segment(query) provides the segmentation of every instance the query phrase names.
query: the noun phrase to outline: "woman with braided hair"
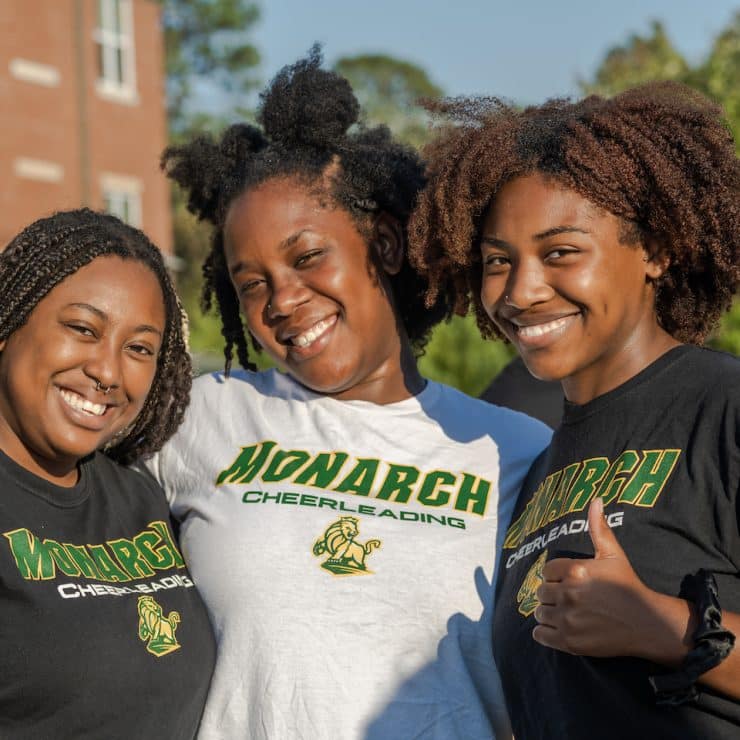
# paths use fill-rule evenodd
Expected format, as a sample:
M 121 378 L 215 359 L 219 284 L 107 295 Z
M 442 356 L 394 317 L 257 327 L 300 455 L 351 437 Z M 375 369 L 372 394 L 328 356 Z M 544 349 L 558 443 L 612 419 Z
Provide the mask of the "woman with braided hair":
M 406 221 L 425 179 L 416 153 L 393 141 L 387 128 L 359 126 L 357 102 L 346 79 L 321 69 L 318 50 L 281 72 L 263 94 L 258 126 L 232 125 L 218 143 L 205 136 L 164 152 L 164 168 L 188 192 L 190 208 L 214 226 L 212 248 L 204 266 L 206 307 L 216 302 L 225 338 L 226 372 L 198 379 L 183 427 L 147 465 L 163 484 L 181 524 L 182 543 L 217 630 L 218 659 L 201 729 L 201 738 L 461 738 L 504 736 L 509 732 L 495 667 L 480 656 L 489 654 L 496 536 L 529 464 L 550 438 L 546 428 L 528 417 L 478 401 L 421 376 L 415 362 L 432 326 L 450 313 L 445 294 L 424 308 L 426 284 L 406 261 Z M 260 348 L 284 371 L 255 372 L 251 357 Z M 245 372 L 229 372 L 234 350 Z
M 740 275 L 740 164 L 720 110 L 699 94 L 675 83 L 649 84 L 608 99 L 592 96 L 578 102 L 559 100 L 520 110 L 496 100 L 457 100 L 436 107 L 456 121 L 430 149 L 430 182 L 410 226 L 411 259 L 430 280 L 428 302 L 446 294 L 460 312 L 471 298 L 483 333 L 511 340 L 536 378 L 561 381 L 566 398 L 563 422 L 527 476 L 504 541 L 494 624 L 494 649 L 516 738 L 736 738 L 740 732 L 740 653 L 732 647 L 740 626 L 740 362 L 734 357 L 699 347 L 733 299 Z
M 176 431 L 187 405 L 191 383 L 190 363 L 183 334 L 183 315 L 159 252 L 142 233 L 111 216 L 84 209 L 59 213 L 35 222 L 20 232 L 0 255 L 0 480 L 0 609 L 3 618 L 0 633 L 0 737 L 14 739 L 105 737 L 193 738 L 198 726 L 214 658 L 213 636 L 206 614 L 174 539 L 164 494 L 148 477 L 120 465 L 158 449 Z M 142 604 L 162 615 L 142 626 Z

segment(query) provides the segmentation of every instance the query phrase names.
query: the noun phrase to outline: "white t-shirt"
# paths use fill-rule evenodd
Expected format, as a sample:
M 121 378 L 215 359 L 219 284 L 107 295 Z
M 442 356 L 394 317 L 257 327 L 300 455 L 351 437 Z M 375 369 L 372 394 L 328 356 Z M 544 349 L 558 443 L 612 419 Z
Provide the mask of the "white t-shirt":
M 475 739 L 506 736 L 510 731 L 490 646 L 496 555 L 520 485 L 533 459 L 548 443 L 551 430 L 525 415 L 476 400 L 433 381 L 417 396 L 388 406 L 316 395 L 279 372 L 204 376 L 195 383 L 187 419 L 170 443 L 146 465 L 166 490 L 175 516 L 182 521 L 181 547 L 211 616 L 218 643 L 218 659 L 199 737 L 215 740 L 401 738 Z

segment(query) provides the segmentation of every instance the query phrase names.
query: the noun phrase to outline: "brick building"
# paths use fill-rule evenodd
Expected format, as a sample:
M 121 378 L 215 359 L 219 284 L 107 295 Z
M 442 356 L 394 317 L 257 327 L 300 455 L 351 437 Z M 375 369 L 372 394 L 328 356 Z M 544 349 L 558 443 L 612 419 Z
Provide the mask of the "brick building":
M 160 24 L 161 5 L 155 0 L 0 0 L 0 229 L 0 250 L 18 230 L 37 218 L 57 210 L 85 205 L 98 209 L 106 209 L 145 231 L 167 255 L 172 249 L 171 220 L 168 183 L 158 169 L 159 156 L 166 143 L 166 129 L 163 46 Z

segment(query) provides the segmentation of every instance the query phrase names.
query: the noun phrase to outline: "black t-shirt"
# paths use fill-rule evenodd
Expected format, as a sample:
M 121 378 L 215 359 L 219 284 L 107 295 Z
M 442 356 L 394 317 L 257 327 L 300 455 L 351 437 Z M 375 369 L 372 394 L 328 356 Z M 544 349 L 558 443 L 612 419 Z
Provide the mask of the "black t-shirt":
M 193 738 L 197 729 L 215 659 L 215 645 L 207 613 L 192 583 L 172 534 L 167 504 L 159 486 L 142 474 L 120 467 L 98 452 L 82 464 L 79 483 L 71 488 L 58 487 L 24 470 L 0 451 L 0 738 L 38 740 L 68 738 Z
M 494 630 L 494 650 L 517 740 L 564 738 L 575 740 L 639 738 L 740 738 L 740 704 L 703 688 L 697 702 L 674 708 L 657 706 L 647 677 L 671 670 L 637 658 L 594 658 L 574 656 L 538 645 L 531 637 L 542 564 L 557 557 L 593 557 L 593 549 L 586 526 L 587 507 L 594 494 L 604 497 L 606 518 L 639 577 L 653 590 L 678 597 L 684 577 L 704 567 L 716 575 L 722 608 L 740 613 L 740 543 L 738 490 L 740 478 L 740 360 L 729 355 L 684 345 L 670 351 L 622 386 L 581 406 L 566 404 L 564 419 L 547 450 L 535 462 L 526 479 L 506 537 L 501 560 Z
M 487 402 L 522 412 L 542 421 L 553 429 L 559 425 L 562 418 L 564 398 L 560 382 L 539 380 L 530 374 L 521 357 L 516 357 L 496 376 L 480 397 Z

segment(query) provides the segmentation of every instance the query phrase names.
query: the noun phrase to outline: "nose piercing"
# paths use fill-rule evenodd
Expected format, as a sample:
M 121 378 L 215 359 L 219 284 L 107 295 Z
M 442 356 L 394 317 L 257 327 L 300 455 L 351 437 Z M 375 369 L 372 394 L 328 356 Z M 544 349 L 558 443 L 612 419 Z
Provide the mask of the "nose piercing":
M 99 380 L 96 380 L 96 384 L 95 389 L 96 391 L 101 392 L 101 390 L 104 395 L 108 395 L 111 390 L 112 390 L 112 386 L 111 385 L 107 386 L 102 385 Z
M 507 293 L 504 297 L 504 303 L 507 305 L 512 305 L 508 294 Z

